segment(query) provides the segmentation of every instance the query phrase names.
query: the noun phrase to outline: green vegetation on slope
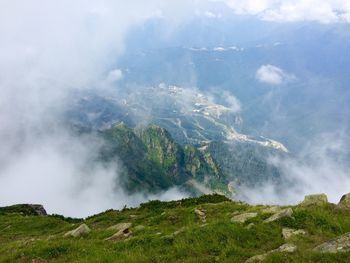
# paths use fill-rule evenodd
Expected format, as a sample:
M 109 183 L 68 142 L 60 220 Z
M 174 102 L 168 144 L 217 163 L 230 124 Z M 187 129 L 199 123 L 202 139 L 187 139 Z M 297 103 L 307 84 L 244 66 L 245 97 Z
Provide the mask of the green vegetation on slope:
M 270 217 L 276 207 L 254 206 L 239 202 L 233 202 L 220 195 L 211 195 L 177 201 L 167 202 L 153 201 L 143 204 L 139 208 L 127 209 L 120 211 L 110 210 L 83 220 L 74 220 L 56 216 L 35 216 L 28 214 L 19 207 L 5 213 L 0 208 L 0 262 L 187 262 L 243 262 L 255 255 L 260 255 L 277 248 L 286 243 L 291 243 L 297 246 L 296 252 L 290 253 L 275 252 L 267 255 L 264 262 L 350 262 L 350 252 L 334 253 L 323 253 L 312 250 L 320 244 L 350 231 L 350 210 L 339 209 L 333 204 L 326 204 L 303 206 L 291 206 L 293 213 L 292 217 L 285 217 L 270 223 L 263 222 Z M 131 223 L 130 236 L 117 241 L 104 240 L 117 232 L 109 227 L 120 223 Z M 78 227 L 81 223 L 85 223 L 91 230 L 89 234 L 78 238 L 64 237 L 65 233 Z M 303 229 L 307 234 L 292 236 L 287 242 L 282 235 L 282 229 L 286 227 L 296 229 Z M 255 217 L 248 219 L 244 223 L 232 222 L 231 218 L 248 212 L 257 213 Z M 205 222 L 196 213 L 197 209 L 205 213 Z
M 124 123 L 119 123 L 112 128 L 102 132 L 102 135 L 106 142 L 106 144 L 101 153 L 101 158 L 106 161 L 111 161 L 120 160 L 124 167 L 122 176 L 122 182 L 130 192 L 139 191 L 145 191 L 154 192 L 167 189 L 173 186 L 181 186 L 190 190 L 194 190 L 187 182 L 191 180 L 196 180 L 212 190 L 217 190 L 227 194 L 227 180 L 212 158 L 209 153 L 203 153 L 191 145 L 182 146 L 176 143 L 171 136 L 165 129 L 155 125 L 132 129 L 127 127 Z

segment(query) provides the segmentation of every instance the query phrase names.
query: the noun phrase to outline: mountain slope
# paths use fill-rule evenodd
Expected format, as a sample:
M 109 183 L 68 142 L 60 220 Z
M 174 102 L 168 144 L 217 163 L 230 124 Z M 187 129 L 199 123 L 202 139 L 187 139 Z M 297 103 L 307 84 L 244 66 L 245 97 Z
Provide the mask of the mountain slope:
M 56 215 L 44 216 L 35 216 L 27 213 L 26 206 L 20 206 L 0 209 L 0 262 L 129 262 L 261 262 L 341 262 L 350 262 L 350 243 L 348 239 L 350 230 L 350 211 L 318 198 L 317 202 L 286 207 L 272 206 L 253 206 L 243 203 L 231 201 L 222 196 L 211 195 L 196 198 L 167 202 L 153 201 L 143 204 L 138 208 L 125 209 L 121 211 L 111 210 L 85 219 L 71 219 Z M 81 232 L 74 238 L 67 232 L 78 228 L 82 223 L 86 225 Z M 278 219 L 271 221 L 280 211 L 289 211 Z
M 133 192 L 137 191 L 154 193 L 159 191 L 168 189 L 174 186 L 179 186 L 194 193 L 198 193 L 191 182 L 194 181 L 214 191 L 219 191 L 229 194 L 227 186 L 227 177 L 223 174 L 209 154 L 204 154 L 191 145 L 182 146 L 176 143 L 171 136 L 165 129 L 155 125 L 151 125 L 139 128 L 132 129 L 127 127 L 124 123 L 119 123 L 112 128 L 102 131 L 101 134 L 105 140 L 105 145 L 101 151 L 101 158 L 106 162 L 120 161 L 124 168 L 120 179 L 128 191 Z

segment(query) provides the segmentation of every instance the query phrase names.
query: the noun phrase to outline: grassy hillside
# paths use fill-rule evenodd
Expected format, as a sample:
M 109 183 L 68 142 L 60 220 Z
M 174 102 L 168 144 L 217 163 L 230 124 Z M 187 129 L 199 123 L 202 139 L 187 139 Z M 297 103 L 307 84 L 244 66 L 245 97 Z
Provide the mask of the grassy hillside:
M 8 208 L 0 208 L 0 262 L 245 262 L 255 256 L 270 252 L 264 255 L 264 262 L 350 262 L 350 252 L 346 252 L 350 247 L 348 243 L 342 245 L 336 253 L 325 253 L 314 251 L 315 247 L 350 231 L 350 211 L 325 202 L 296 206 L 290 206 L 291 210 L 282 210 L 287 207 L 252 206 L 244 203 L 231 201 L 220 195 L 210 195 L 201 197 L 169 202 L 152 201 L 141 205 L 139 208 L 127 209 L 120 211 L 111 210 L 85 219 L 73 219 L 55 215 L 45 216 L 36 216 L 24 206 Z M 68 231 L 75 229 L 84 223 L 89 227 L 90 232 L 77 237 L 65 236 Z M 285 215 L 276 221 L 264 222 L 280 211 L 292 211 L 292 214 Z M 286 240 L 282 234 L 288 229 L 301 230 L 299 234 L 293 235 Z M 284 244 L 296 247 L 288 252 L 272 251 Z M 108 239 L 118 232 L 117 238 Z

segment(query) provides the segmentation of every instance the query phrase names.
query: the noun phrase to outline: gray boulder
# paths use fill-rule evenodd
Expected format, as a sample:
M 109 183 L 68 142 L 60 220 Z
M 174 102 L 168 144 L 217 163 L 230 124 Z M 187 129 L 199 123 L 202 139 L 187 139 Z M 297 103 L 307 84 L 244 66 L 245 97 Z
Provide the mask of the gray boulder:
M 195 213 L 198 217 L 203 223 L 206 223 L 206 215 L 204 210 L 196 209 L 194 211 Z
M 306 231 L 301 229 L 297 230 L 289 228 L 283 228 L 282 231 L 282 235 L 285 240 L 286 240 L 294 236 L 301 235 L 306 235 L 307 233 Z
M 291 208 L 286 208 L 288 209 L 284 209 L 279 212 L 276 213 L 264 221 L 266 223 L 268 223 L 273 222 L 285 217 L 292 217 L 293 211 Z
M 350 211 L 350 193 L 343 195 L 339 202 L 337 206 L 337 208 L 344 209 L 349 209 Z
M 258 214 L 256 212 L 252 212 L 250 213 L 245 213 L 237 215 L 235 215 L 235 216 L 231 218 L 231 222 L 240 223 L 244 223 L 248 220 L 257 216 Z
M 75 238 L 88 235 L 91 231 L 89 227 L 85 224 L 80 225 L 78 228 L 77 228 L 68 232 L 63 236 L 67 237 L 70 236 L 72 237 L 76 237 Z
M 347 233 L 333 240 L 323 243 L 315 248 L 314 247 L 314 251 L 326 253 L 349 252 L 347 251 L 350 251 L 350 233 Z
M 301 204 L 300 202 L 300 206 L 316 206 L 323 205 L 328 203 L 328 200 L 327 195 L 323 194 L 314 194 L 312 195 L 306 195 L 304 198 L 304 200 Z
M 114 227 L 109 229 L 113 229 L 119 231 L 110 237 L 105 239 L 105 240 L 110 241 L 119 241 L 127 238 L 131 236 L 132 232 L 128 229 L 131 227 L 131 223 L 123 223 L 119 224 L 111 227 Z

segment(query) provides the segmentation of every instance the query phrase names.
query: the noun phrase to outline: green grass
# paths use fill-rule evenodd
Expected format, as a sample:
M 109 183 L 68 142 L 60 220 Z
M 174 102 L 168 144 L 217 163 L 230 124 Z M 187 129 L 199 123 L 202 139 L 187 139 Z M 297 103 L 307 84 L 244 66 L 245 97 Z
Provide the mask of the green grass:
M 242 224 L 230 222 L 233 213 L 259 211 L 264 206 L 251 206 L 243 203 L 228 201 L 224 196 L 214 195 L 169 202 L 153 201 L 143 204 L 139 208 L 125 209 L 121 211 L 109 210 L 103 213 L 89 217 L 84 220 L 70 219 L 58 216 L 35 216 L 17 211 L 12 211 L 0 214 L 0 262 L 168 262 L 243 262 L 252 256 L 264 253 L 276 248 L 285 243 L 281 235 L 282 227 L 288 227 L 307 230 L 308 235 L 292 237 L 291 242 L 298 246 L 298 250 L 294 254 L 279 253 L 271 254 L 265 262 L 350 262 L 350 253 L 324 254 L 313 252 L 311 249 L 323 242 L 350 231 L 350 212 L 338 210 L 332 205 L 327 205 L 319 207 L 292 207 L 294 219 L 286 218 L 267 224 L 262 222 L 270 215 L 260 213 L 257 217 L 253 218 Z M 116 232 L 107 228 L 120 222 L 132 222 L 132 237 L 124 241 L 114 242 L 103 240 Z M 93 231 L 84 238 L 68 238 L 63 236 L 66 232 L 79 226 L 84 221 Z M 193 211 L 197 208 L 206 210 L 207 224 L 203 224 Z M 251 223 L 255 225 L 249 229 L 245 226 Z M 181 229 L 180 233 L 173 235 L 174 232 Z

